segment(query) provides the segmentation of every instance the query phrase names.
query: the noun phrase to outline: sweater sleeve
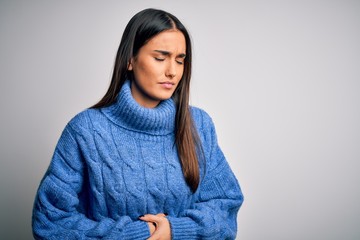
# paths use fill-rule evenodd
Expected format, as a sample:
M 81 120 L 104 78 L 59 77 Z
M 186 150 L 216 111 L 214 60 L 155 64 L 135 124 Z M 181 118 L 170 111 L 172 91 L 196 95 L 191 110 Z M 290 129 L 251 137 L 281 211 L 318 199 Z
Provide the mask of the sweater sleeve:
M 79 146 L 79 141 L 87 141 L 79 136 L 75 137 L 76 133 L 68 123 L 62 134 L 57 145 L 50 165 L 45 175 L 40 184 L 34 203 L 32 221 L 33 234 L 36 239 L 129 239 L 147 239 L 150 235 L 148 224 L 139 220 L 133 221 L 130 217 L 125 216 L 115 220 L 104 216 L 98 221 L 88 218 L 85 209 L 89 201 L 83 201 L 89 197 L 84 195 L 84 187 L 87 187 L 86 169 L 82 152 Z
M 206 173 L 200 184 L 199 188 L 197 191 L 198 199 L 192 208 L 185 210 L 183 214 L 177 218 L 170 216 L 168 217 L 171 227 L 173 240 L 184 239 L 235 239 L 237 231 L 237 213 L 243 201 L 243 195 L 237 180 L 218 145 L 214 126 L 210 117 L 204 112 L 202 112 L 203 124 L 201 130 L 204 136 L 203 143 L 206 161 Z

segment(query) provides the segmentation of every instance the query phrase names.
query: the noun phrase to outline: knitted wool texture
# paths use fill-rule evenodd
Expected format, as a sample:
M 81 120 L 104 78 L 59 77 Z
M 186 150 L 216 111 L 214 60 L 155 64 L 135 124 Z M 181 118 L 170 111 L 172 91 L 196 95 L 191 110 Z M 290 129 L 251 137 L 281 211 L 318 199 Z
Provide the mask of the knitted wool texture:
M 202 110 L 192 107 L 191 112 L 203 146 L 206 167 L 201 168 L 202 177 L 198 190 L 193 194 L 184 179 L 174 142 L 175 116 L 176 110 L 172 99 L 163 101 L 154 109 L 145 108 L 138 105 L 131 95 L 130 83 L 126 82 L 121 89 L 116 103 L 106 108 L 85 110 L 73 118 L 66 126 L 57 144 L 51 163 L 39 187 L 33 210 L 33 234 L 36 239 L 145 239 L 151 236 L 147 223 L 139 220 L 138 217 L 145 214 L 167 213 L 171 228 L 172 239 L 235 239 L 237 228 L 236 215 L 243 201 L 243 197 L 238 182 L 225 159 L 217 143 L 214 126 L 210 117 Z

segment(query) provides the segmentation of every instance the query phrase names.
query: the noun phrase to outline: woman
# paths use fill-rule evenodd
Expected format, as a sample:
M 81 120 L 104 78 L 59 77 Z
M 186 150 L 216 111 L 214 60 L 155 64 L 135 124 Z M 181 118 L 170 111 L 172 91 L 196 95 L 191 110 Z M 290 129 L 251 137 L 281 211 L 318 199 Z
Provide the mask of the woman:
M 39 187 L 33 210 L 33 235 L 37 239 L 232 239 L 236 237 L 237 224 L 236 217 L 243 200 L 241 190 L 235 177 L 218 146 L 214 126 L 209 116 L 203 111 L 194 107 L 189 107 L 189 92 L 191 69 L 191 45 L 189 35 L 185 28 L 175 16 L 161 10 L 147 9 L 135 15 L 128 24 L 125 30 L 117 53 L 113 75 L 108 91 L 99 103 L 75 116 L 66 126 L 58 142 L 50 165 Z

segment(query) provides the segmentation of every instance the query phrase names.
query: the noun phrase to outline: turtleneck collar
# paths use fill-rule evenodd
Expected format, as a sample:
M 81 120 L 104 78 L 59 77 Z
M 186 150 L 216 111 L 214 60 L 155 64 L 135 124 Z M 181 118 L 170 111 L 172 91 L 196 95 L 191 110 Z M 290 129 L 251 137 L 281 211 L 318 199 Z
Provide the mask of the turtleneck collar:
M 102 112 L 112 121 L 116 124 L 122 127 L 132 131 L 154 135 L 166 135 L 174 132 L 175 126 L 175 118 L 176 110 L 174 100 L 171 98 L 160 102 L 158 106 L 154 108 L 147 108 L 143 107 L 136 102 L 131 93 L 131 83 L 128 79 L 123 85 L 118 95 L 116 102 L 108 107 L 102 109 Z

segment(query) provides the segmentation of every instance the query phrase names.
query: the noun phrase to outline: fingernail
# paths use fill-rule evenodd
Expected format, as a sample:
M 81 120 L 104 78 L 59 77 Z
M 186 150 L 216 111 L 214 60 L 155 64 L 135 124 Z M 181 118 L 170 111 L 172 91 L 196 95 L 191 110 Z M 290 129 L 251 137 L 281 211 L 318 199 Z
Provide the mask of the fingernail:
M 145 216 L 143 215 L 142 215 L 137 218 L 139 219 L 143 217 Z

